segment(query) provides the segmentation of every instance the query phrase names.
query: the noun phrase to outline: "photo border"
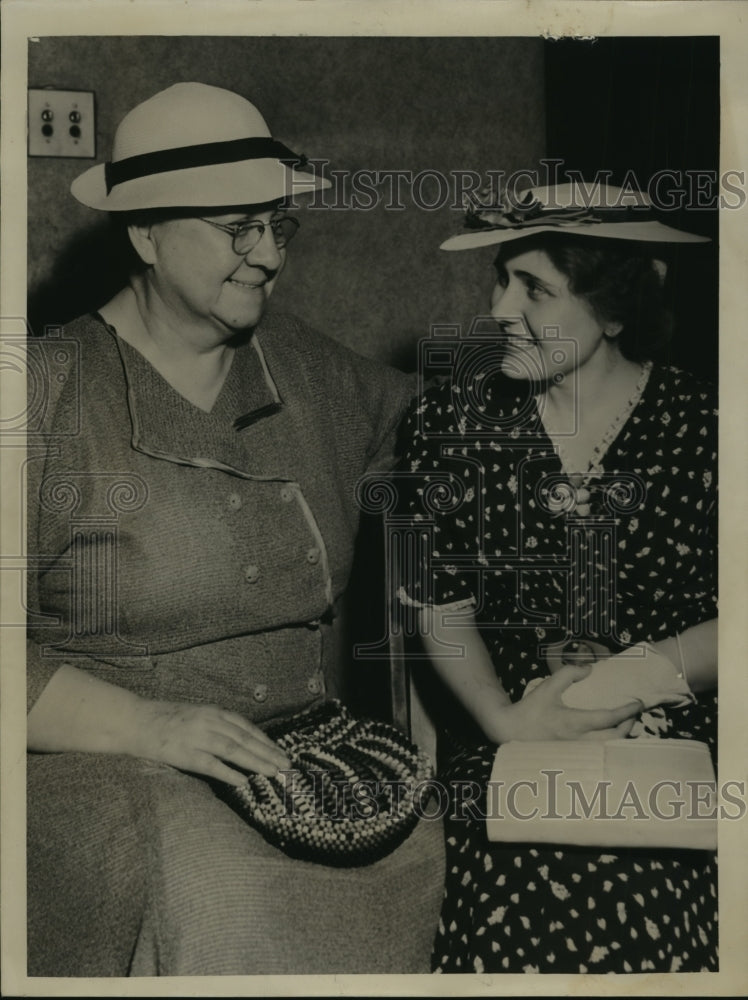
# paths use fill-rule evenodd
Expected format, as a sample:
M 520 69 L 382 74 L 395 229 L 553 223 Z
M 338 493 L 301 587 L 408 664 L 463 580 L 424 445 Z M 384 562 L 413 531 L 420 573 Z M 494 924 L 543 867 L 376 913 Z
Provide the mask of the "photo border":
M 743 0 L 587 0 L 580 2 L 515 2 L 511 0 L 413 0 L 403 4 L 353 0 L 74 0 L 4 0 L 2 7 L 2 200 L 0 314 L 4 334 L 23 327 L 26 305 L 26 126 L 27 38 L 45 35 L 363 35 L 477 35 L 553 37 L 720 35 L 721 45 L 721 130 L 720 169 L 748 170 L 748 86 L 744 78 L 748 49 L 748 4 Z M 29 979 L 25 975 L 24 731 L 25 701 L 23 629 L 3 631 L 0 703 L 2 822 L 0 845 L 2 908 L 2 993 L 7 996 L 315 996 L 560 995 L 646 995 L 741 996 L 748 981 L 748 926 L 745 903 L 748 896 L 747 820 L 720 825 L 720 973 L 600 975 L 515 975 L 240 977 L 193 977 L 160 979 Z M 746 686 L 744 660 L 748 549 L 748 467 L 744 435 L 748 413 L 748 353 L 744 345 L 744 318 L 748 313 L 748 208 L 721 213 L 720 226 L 720 682 L 720 774 L 747 783 L 748 731 L 744 717 Z M 21 446 L 0 448 L 2 472 L 2 552 L 9 552 L 22 517 L 17 475 Z M 22 411 L 25 398 L 12 371 L 0 370 L 1 416 Z M 17 573 L 0 573 L 0 606 L 6 608 L 19 602 Z

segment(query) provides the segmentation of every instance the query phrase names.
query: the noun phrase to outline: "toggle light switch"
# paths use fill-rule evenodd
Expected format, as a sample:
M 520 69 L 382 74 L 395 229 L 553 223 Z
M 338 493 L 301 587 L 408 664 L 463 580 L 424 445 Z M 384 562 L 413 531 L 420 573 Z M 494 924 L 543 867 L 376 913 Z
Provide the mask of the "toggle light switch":
M 95 158 L 96 141 L 94 92 L 40 88 L 28 90 L 28 154 L 32 156 Z

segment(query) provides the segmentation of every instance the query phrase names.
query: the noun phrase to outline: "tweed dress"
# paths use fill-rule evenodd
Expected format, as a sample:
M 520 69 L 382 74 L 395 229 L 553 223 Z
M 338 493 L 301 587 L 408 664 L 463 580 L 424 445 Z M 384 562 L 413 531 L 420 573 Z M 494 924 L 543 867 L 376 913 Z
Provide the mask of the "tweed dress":
M 414 378 L 362 358 L 290 317 L 269 318 L 235 354 L 226 381 L 210 414 L 191 405 L 101 319 L 89 315 L 29 349 L 39 406 L 29 406 L 29 547 L 36 569 L 29 582 L 28 698 L 31 706 L 63 661 L 146 697 L 222 705 L 260 723 L 333 697 L 348 658 L 339 612 L 348 581 L 360 515 L 354 488 L 364 472 L 390 466 L 395 427 L 414 389 Z M 106 754 L 28 754 L 28 951 L 31 976 L 85 976 L 427 972 L 443 883 L 443 842 L 440 824 L 422 822 L 399 849 L 373 866 L 341 870 L 291 859 L 268 844 L 216 796 L 209 782 L 156 762 Z
M 716 616 L 716 424 L 712 389 L 682 371 L 650 364 L 644 366 L 635 394 L 601 441 L 584 475 L 567 469 L 543 428 L 536 399 L 515 389 L 444 383 L 413 403 L 402 428 L 409 441 L 402 462 L 402 511 L 432 539 L 420 571 L 403 588 L 403 601 L 473 609 L 497 674 L 513 702 L 519 700 L 530 682 L 549 674 L 541 647 L 570 638 L 589 637 L 616 652 L 640 641 L 654 642 Z M 553 845 L 487 842 L 484 822 L 457 808 L 446 818 L 447 870 L 445 897 L 432 960 L 436 972 L 582 972 L 713 971 L 717 969 L 717 856 L 705 851 L 555 849 Z M 716 761 L 716 695 L 705 694 L 686 707 L 642 713 L 632 734 L 644 738 L 694 738 L 707 742 Z M 442 780 L 487 785 L 496 748 L 468 726 L 454 727 L 447 711 Z

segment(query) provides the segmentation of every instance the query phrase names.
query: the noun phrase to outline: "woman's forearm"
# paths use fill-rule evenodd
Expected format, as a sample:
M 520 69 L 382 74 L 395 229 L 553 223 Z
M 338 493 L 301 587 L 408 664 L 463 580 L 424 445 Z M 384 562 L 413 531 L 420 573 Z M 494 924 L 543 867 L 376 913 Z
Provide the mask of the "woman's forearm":
M 685 630 L 677 636 L 672 636 L 652 644 L 657 651 L 668 658 L 682 673 L 692 691 L 697 693 L 713 689 L 717 684 L 718 638 L 718 619 L 714 618 Z
M 27 723 L 28 750 L 40 752 L 93 752 L 118 753 L 138 755 L 140 751 L 139 740 L 144 699 L 125 689 L 108 683 L 68 664 L 63 664 L 54 674 L 29 712 Z
M 582 710 L 567 707 L 562 700 L 563 690 L 587 675 L 591 667 L 564 667 L 519 702 L 513 703 L 500 682 L 473 615 L 461 613 L 459 624 L 445 625 L 445 615 L 438 609 L 423 609 L 420 621 L 423 643 L 436 671 L 482 729 L 489 741 L 499 744 L 514 740 L 603 739 L 624 735 L 641 706 L 637 700 L 616 709 Z
M 66 663 L 53 676 L 33 706 L 28 717 L 28 749 L 37 752 L 81 752 L 121 754 L 158 761 L 185 771 L 236 785 L 245 784 L 247 773 L 257 772 L 277 778 L 279 770 L 290 768 L 290 759 L 258 726 L 239 714 L 213 705 L 163 701 L 142 698 L 127 690 L 98 679 Z
M 446 616 L 455 617 L 455 613 L 442 614 L 438 608 L 424 608 L 421 613 L 420 627 L 423 644 L 436 672 L 489 738 L 496 742 L 501 742 L 498 723 L 503 709 L 511 705 L 511 700 L 498 679 L 487 649 L 480 635 L 472 613 L 459 612 L 460 624 L 445 625 Z

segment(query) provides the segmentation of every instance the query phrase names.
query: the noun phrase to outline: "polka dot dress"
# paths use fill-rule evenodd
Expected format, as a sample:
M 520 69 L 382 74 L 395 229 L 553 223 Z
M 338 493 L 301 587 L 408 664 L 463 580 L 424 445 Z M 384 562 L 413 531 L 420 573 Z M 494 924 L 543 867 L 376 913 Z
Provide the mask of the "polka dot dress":
M 587 471 L 570 470 L 543 428 L 538 402 L 513 382 L 510 393 L 480 384 L 480 374 L 469 384 L 445 383 L 432 388 L 411 407 L 403 428 L 406 442 L 400 508 L 420 530 L 421 552 L 400 592 L 403 601 L 461 608 L 471 604 L 499 678 L 513 701 L 519 700 L 530 680 L 548 675 L 544 648 L 569 638 L 588 637 L 616 652 L 634 643 L 662 639 L 716 616 L 716 415 L 711 388 L 675 368 L 646 365 L 629 405 L 602 437 Z M 463 814 L 446 820 L 447 882 L 432 964 L 436 972 L 659 972 L 717 970 L 716 858 L 711 852 L 638 849 L 604 853 L 579 848 L 552 849 L 544 845 L 488 844 L 484 823 Z M 658 709 L 643 715 L 636 730 L 642 735 L 707 741 L 716 760 L 716 696 L 710 694 L 683 708 Z M 444 781 L 471 780 L 486 787 L 496 747 L 453 735 L 442 773 Z

